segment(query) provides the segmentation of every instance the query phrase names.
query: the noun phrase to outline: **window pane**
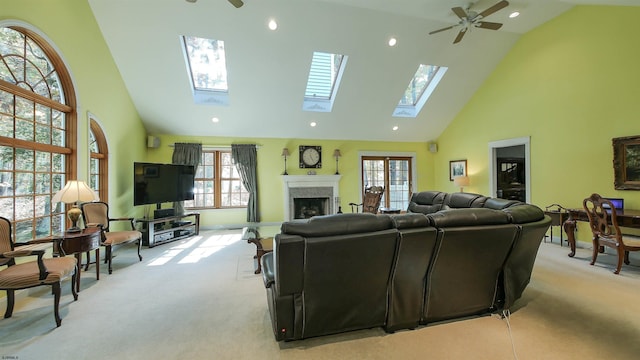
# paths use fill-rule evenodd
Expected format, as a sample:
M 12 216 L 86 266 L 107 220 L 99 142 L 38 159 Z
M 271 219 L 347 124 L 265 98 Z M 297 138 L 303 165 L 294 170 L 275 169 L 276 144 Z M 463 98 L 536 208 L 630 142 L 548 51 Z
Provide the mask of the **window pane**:
M 16 160 L 15 158 L 16 164 L 16 170 L 21 170 L 34 171 L 34 150 L 29 150 L 16 148 L 15 152 Z
M 228 92 L 225 48 L 224 41 L 188 36 L 184 36 L 184 41 L 189 67 L 194 88 L 200 90 L 221 91 Z

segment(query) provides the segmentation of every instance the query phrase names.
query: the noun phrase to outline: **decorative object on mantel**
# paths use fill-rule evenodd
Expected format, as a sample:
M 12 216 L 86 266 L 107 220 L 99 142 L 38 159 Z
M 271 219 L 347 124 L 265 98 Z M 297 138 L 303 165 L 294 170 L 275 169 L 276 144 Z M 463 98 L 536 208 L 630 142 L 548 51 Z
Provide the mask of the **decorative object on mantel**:
M 455 177 L 460 176 L 467 176 L 467 160 L 456 160 L 448 162 L 450 163 L 450 181 L 453 181 Z
M 627 137 L 612 138 L 613 152 L 614 178 L 614 186 L 616 190 L 640 190 L 640 136 L 631 136 Z
M 98 195 L 83 181 L 69 180 L 66 185 L 53 196 L 52 203 L 56 203 L 63 202 L 67 204 L 73 204 L 72 208 L 68 210 L 67 215 L 72 224 L 72 226 L 66 232 L 79 232 L 82 230 L 76 225 L 83 212 L 78 207 L 78 202 L 85 202 L 98 201 L 99 199 Z
M 333 157 L 335 157 L 336 161 L 336 170 L 335 175 L 339 175 L 338 164 L 340 156 L 341 158 L 341 153 L 339 149 L 335 149 L 333 153 Z
M 469 177 L 467 176 L 458 176 L 454 177 L 454 185 L 460 187 L 460 192 L 463 192 L 463 189 L 464 187 L 469 185 L 470 183 Z
M 307 175 L 316 175 L 316 171 L 315 170 L 311 170 L 307 172 Z
M 301 145 L 299 148 L 299 168 L 321 168 L 322 166 L 321 146 L 316 146 Z
M 290 154 L 288 148 L 284 148 L 283 147 L 281 156 L 285 157 L 284 158 L 284 171 L 282 175 L 288 175 L 287 170 L 286 164 L 287 160 L 287 157 L 291 155 Z

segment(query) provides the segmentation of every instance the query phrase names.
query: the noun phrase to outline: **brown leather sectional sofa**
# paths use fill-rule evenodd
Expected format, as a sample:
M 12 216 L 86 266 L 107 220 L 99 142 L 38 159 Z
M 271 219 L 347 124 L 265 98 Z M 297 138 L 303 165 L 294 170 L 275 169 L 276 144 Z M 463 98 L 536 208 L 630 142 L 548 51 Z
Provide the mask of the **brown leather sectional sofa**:
M 336 214 L 282 223 L 280 234 L 274 237 L 274 251 L 262 257 L 263 276 L 274 333 L 276 340 L 294 340 L 366 328 L 382 327 L 388 332 L 404 329 L 412 329 L 424 324 L 509 309 L 521 295 L 529 282 L 538 248 L 551 220 L 536 206 L 516 201 L 497 199 L 469 193 L 446 193 L 430 191 L 414 194 L 406 214 L 395 215 L 353 214 Z

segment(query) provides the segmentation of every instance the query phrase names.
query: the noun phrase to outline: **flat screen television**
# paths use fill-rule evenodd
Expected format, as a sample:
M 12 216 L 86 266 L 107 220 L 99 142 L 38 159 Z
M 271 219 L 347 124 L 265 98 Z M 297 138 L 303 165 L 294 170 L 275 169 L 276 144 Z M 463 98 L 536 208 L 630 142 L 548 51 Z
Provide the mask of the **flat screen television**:
M 141 205 L 156 204 L 159 209 L 161 203 L 170 202 L 174 202 L 194 199 L 194 189 L 195 167 L 190 165 L 184 165 L 166 164 L 134 162 L 134 206 Z

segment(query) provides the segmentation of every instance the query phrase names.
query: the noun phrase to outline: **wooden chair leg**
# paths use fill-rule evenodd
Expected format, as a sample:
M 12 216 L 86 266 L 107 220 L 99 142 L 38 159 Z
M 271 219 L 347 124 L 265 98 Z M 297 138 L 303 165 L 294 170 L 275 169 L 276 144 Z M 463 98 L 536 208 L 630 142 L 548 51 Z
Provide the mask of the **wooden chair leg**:
M 106 249 L 106 255 L 105 262 L 108 262 L 108 273 L 111 274 L 112 274 L 112 246 L 107 246 Z
M 137 245 L 139 261 L 142 261 L 142 257 L 140 252 L 141 252 L 142 241 L 141 237 L 140 239 L 138 239 Z
M 72 275 L 71 284 L 71 288 L 72 294 L 74 298 L 74 301 L 77 301 L 78 297 L 76 286 L 73 285 L 76 283 L 76 277 L 81 275 L 74 273 L 74 275 Z
M 616 269 L 614 272 L 614 274 L 619 274 L 620 271 L 624 260 L 625 254 L 624 255 L 625 251 L 622 248 L 618 247 L 616 248 L 617 252 L 618 258 Z
M 5 318 L 11 318 L 14 307 L 15 299 L 15 291 L 13 290 L 6 290 L 7 294 L 7 304 L 6 311 L 4 317 Z
M 54 296 L 54 315 L 57 326 L 58 328 L 61 324 L 61 320 L 62 321 L 59 314 L 59 307 L 61 292 L 60 286 L 60 282 L 56 282 L 52 284 L 52 288 Z
M 596 239 L 593 239 L 593 247 L 592 256 L 592 260 L 590 263 L 590 265 L 594 265 L 596 261 L 599 251 L 599 242 L 596 237 Z
M 625 257 L 624 262 L 627 266 L 628 265 L 630 264 L 629 257 L 629 251 L 625 251 Z

